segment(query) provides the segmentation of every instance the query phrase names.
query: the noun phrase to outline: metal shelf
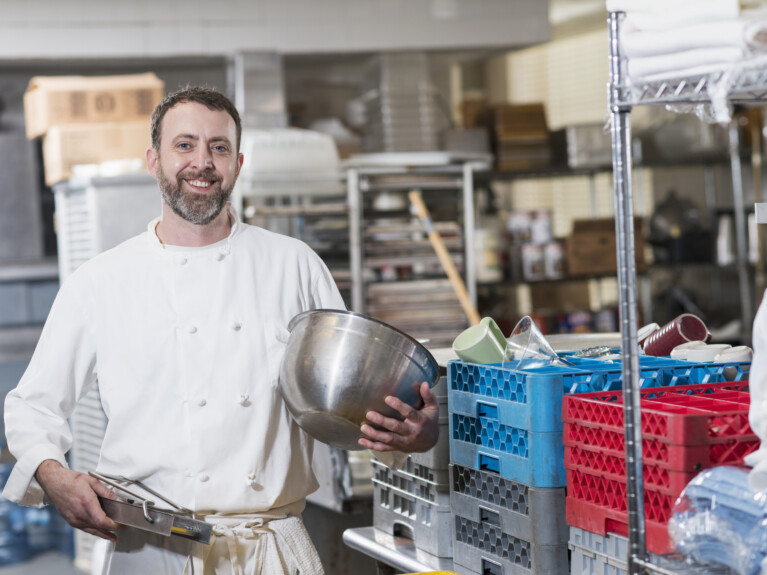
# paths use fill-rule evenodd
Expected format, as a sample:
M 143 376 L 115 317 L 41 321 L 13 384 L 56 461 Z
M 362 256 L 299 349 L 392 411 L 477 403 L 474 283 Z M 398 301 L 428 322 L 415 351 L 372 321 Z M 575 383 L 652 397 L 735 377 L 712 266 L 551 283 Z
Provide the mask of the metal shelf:
M 622 85 L 620 90 L 624 96 L 615 103 L 621 106 L 690 104 L 709 103 L 721 97 L 723 102 L 738 103 L 754 103 L 767 101 L 767 57 L 761 57 L 736 65 L 731 65 L 724 69 L 713 69 L 709 72 L 683 78 L 672 78 L 647 82 L 636 86 Z M 711 91 L 715 92 L 712 98 Z
M 753 60 L 725 70 L 715 70 L 694 77 L 651 81 L 635 86 L 630 85 L 626 72 L 626 59 L 622 56 L 619 40 L 619 27 L 623 13 L 612 12 L 608 17 L 610 80 L 608 96 L 612 139 L 613 176 L 616 210 L 616 238 L 618 246 L 618 274 L 624 391 L 623 396 L 624 406 L 629 554 L 627 571 L 631 575 L 647 572 L 672 575 L 676 570 L 659 567 L 648 561 L 645 542 L 644 496 L 642 478 L 642 446 L 636 304 L 637 287 L 634 260 L 633 202 L 631 177 L 632 163 L 632 145 L 629 116 L 632 107 L 638 105 L 692 105 L 710 102 L 720 109 L 733 103 L 753 103 L 767 100 L 767 58 Z M 742 311 L 747 325 L 750 321 L 750 293 L 747 283 L 744 208 L 737 125 L 731 122 L 729 132 L 729 149 L 732 172 L 738 259 L 743 306 Z

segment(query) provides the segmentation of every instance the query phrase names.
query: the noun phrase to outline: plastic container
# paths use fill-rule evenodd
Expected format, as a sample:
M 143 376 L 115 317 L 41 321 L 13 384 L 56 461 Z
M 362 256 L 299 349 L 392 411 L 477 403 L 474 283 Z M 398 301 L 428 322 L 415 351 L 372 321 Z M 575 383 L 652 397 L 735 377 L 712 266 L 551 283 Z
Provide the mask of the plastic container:
M 455 567 L 461 567 L 460 571 L 480 574 L 507 575 L 558 574 L 569 572 L 568 554 L 567 544 L 551 545 L 537 545 L 504 533 L 501 527 L 485 520 L 478 522 L 456 515 L 455 520 L 455 539 L 453 545 L 453 559 Z
M 462 466 L 499 473 L 502 477 L 536 487 L 565 487 L 564 452 L 562 430 L 562 399 L 568 392 L 610 389 L 621 384 L 621 366 L 583 359 L 576 367 L 551 366 L 518 371 L 514 362 L 486 365 L 455 361 L 448 362 L 448 399 L 451 461 Z M 641 385 L 651 387 L 661 385 L 665 378 L 663 368 L 651 367 L 641 371 Z M 663 365 L 677 362 L 662 360 Z
M 566 499 L 566 510 L 567 524 L 582 529 L 602 535 L 613 533 L 626 537 L 628 536 L 628 516 L 625 510 L 621 510 L 574 498 L 568 495 Z M 647 512 L 649 503 L 645 498 L 645 534 L 646 548 L 649 552 L 657 554 L 668 554 L 676 551 L 675 547 L 669 536 L 667 524 L 650 519 Z M 621 494 L 625 502 L 625 489 Z
M 565 521 L 565 488 L 536 488 L 506 479 L 496 474 L 451 464 L 451 504 L 454 514 L 471 520 L 478 523 L 493 517 L 505 534 L 539 545 L 555 545 L 567 542 L 568 533 Z
M 746 390 L 747 383 L 718 383 L 641 390 L 643 453 L 643 464 L 669 470 L 689 472 L 727 463 L 741 464 L 744 457 L 758 448 L 759 440 L 751 429 L 748 420 L 750 397 Z M 602 456 L 625 458 L 625 445 L 622 392 L 573 395 L 565 397 L 563 407 L 564 432 L 563 439 L 565 445 L 590 451 Z
M 575 527 L 570 527 L 570 540 L 568 546 L 571 552 L 571 568 L 570 575 L 627 575 L 628 538 L 612 533 L 603 536 Z M 730 570 L 724 567 L 697 564 L 681 554 L 666 556 L 650 554 L 649 560 L 654 564 L 677 575 L 699 574 L 714 575 L 730 575 Z
M 451 461 L 470 468 L 493 472 L 511 480 L 537 487 L 565 487 L 564 454 L 561 432 L 531 432 L 501 423 L 496 419 L 484 416 L 474 417 L 451 413 L 450 429 L 451 433 Z
M 744 456 L 758 448 L 759 442 L 751 430 L 748 421 L 750 397 L 744 382 L 693 385 L 640 390 L 645 525 L 648 551 L 661 554 L 672 551 L 674 547 L 666 529 L 674 503 L 687 484 L 701 469 L 727 462 L 742 463 Z M 625 445 L 622 392 L 565 396 L 563 408 L 565 455 L 568 495 L 566 504 L 568 524 L 603 535 L 609 532 L 627 535 L 627 484 L 625 476 Z

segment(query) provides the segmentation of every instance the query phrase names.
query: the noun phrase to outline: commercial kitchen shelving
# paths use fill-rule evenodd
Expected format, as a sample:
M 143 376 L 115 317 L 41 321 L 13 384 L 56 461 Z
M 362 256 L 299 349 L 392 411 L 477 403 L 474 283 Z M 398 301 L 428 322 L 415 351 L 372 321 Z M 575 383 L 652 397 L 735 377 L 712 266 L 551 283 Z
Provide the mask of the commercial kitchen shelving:
M 449 345 L 456 333 L 467 327 L 468 323 L 430 245 L 423 227 L 409 212 L 407 192 L 414 189 L 421 191 L 430 210 L 440 206 L 450 213 L 441 219 L 434 210 L 432 214 L 436 231 L 445 232 L 445 242 L 458 268 L 463 268 L 467 292 L 475 307 L 477 299 L 474 259 L 474 184 L 475 172 L 481 164 L 469 161 L 460 161 L 441 165 L 359 166 L 348 169 L 346 177 L 350 227 L 351 304 L 353 310 L 378 317 L 377 309 L 386 314 L 388 301 L 397 296 L 402 302 L 396 307 L 410 309 L 408 318 L 399 313 L 391 316 L 384 315 L 381 319 L 419 338 L 430 340 L 431 345 L 439 347 Z M 393 282 L 370 282 L 372 266 L 381 257 L 406 266 L 416 264 L 427 271 L 414 275 L 413 281 Z M 390 220 L 385 213 L 374 213 L 370 206 L 375 193 L 399 193 L 406 204 Z M 378 241 L 376 237 L 407 238 L 400 244 Z M 390 252 L 401 248 L 405 250 L 395 259 Z M 382 248 L 390 253 L 383 256 Z M 401 298 L 407 294 L 407 300 Z
M 633 107 L 643 105 L 686 106 L 694 104 L 708 104 L 721 118 L 731 104 L 764 103 L 767 99 L 767 59 L 755 60 L 722 70 L 687 78 L 649 82 L 636 86 L 629 82 L 619 41 L 620 25 L 624 12 L 611 12 L 608 16 L 610 78 L 608 95 L 612 143 L 612 155 L 618 265 L 620 319 L 623 366 L 626 458 L 627 470 L 629 541 L 628 572 L 632 575 L 645 572 L 667 574 L 674 572 L 654 565 L 648 560 L 645 543 L 644 498 L 642 479 L 642 448 L 637 333 L 636 296 L 636 275 L 634 255 L 633 204 L 631 178 L 632 158 L 630 114 Z M 750 325 L 753 312 L 751 295 L 744 277 L 747 272 L 746 265 L 745 225 L 740 158 L 738 152 L 738 133 L 736 125 L 730 122 L 729 139 L 735 213 L 737 257 L 743 303 L 744 325 Z

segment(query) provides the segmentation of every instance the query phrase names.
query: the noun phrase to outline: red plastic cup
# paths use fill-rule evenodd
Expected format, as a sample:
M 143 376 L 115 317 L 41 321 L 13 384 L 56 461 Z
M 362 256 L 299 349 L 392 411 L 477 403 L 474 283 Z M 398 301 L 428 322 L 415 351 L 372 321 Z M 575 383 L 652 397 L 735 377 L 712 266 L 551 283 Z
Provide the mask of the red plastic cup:
M 653 333 L 645 340 L 644 349 L 646 355 L 655 356 L 668 356 L 676 346 L 689 341 L 705 341 L 710 333 L 702 320 L 693 314 L 686 313 L 680 315 Z

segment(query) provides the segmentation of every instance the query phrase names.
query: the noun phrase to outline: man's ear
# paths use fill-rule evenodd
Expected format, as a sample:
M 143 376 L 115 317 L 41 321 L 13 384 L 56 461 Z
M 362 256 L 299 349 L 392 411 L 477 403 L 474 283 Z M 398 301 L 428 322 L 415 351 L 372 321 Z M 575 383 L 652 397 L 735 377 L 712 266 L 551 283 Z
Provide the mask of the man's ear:
M 149 147 L 146 151 L 146 164 L 148 172 L 154 177 L 156 178 L 156 172 L 157 168 L 158 156 L 157 151 L 153 147 Z
M 237 161 L 237 165 L 236 176 L 239 176 L 243 163 L 244 159 L 244 155 L 242 153 L 238 153 Z

